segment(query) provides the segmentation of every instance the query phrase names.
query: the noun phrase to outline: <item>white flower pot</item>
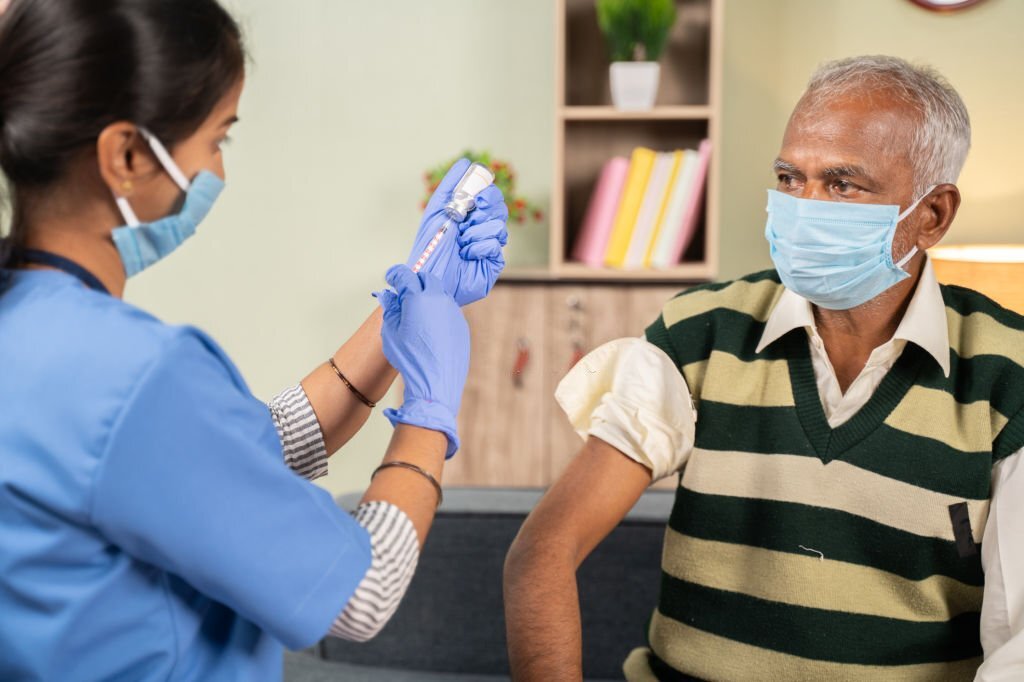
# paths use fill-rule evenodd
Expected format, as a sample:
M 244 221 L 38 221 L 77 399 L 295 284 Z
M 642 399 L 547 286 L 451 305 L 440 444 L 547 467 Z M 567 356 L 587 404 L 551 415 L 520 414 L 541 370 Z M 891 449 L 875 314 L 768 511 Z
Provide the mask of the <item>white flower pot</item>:
M 660 72 L 660 65 L 656 62 L 615 62 L 610 65 L 610 81 L 612 100 L 615 107 L 621 110 L 649 110 L 654 106 L 659 84 Z

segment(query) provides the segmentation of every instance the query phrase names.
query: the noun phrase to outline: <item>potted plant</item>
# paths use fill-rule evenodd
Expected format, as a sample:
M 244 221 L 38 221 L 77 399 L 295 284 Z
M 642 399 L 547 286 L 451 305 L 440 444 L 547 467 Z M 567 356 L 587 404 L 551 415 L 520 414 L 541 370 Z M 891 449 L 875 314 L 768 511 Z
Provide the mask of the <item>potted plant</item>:
M 610 83 L 613 103 L 616 108 L 624 110 L 648 110 L 654 106 L 660 75 L 660 67 L 658 63 L 677 15 L 675 0 L 595 0 L 599 25 L 606 38 L 611 58 L 610 73 Z

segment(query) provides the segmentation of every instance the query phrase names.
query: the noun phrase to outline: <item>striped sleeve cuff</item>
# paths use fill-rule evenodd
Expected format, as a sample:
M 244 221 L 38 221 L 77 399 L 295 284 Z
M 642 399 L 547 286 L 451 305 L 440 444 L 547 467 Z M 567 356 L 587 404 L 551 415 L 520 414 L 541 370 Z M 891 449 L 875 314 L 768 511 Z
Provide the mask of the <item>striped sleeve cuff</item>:
M 297 474 L 309 480 L 314 480 L 327 474 L 328 470 L 327 461 L 328 457 L 320 426 L 314 411 L 300 384 L 281 392 L 268 405 L 282 445 L 286 464 Z
M 371 538 L 372 554 L 371 566 L 342 612 L 331 626 L 330 635 L 353 641 L 364 642 L 376 636 L 394 614 L 414 575 L 420 551 L 418 538 L 412 522 L 402 510 L 388 502 L 374 501 L 359 506 L 354 513 L 355 520 L 367 530 Z

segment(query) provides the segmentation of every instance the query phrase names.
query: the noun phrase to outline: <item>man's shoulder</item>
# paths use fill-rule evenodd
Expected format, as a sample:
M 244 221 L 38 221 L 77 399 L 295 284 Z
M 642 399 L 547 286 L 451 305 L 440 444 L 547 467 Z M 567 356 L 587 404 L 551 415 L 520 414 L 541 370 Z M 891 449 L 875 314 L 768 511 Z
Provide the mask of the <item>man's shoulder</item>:
M 982 293 L 964 287 L 952 285 L 940 285 L 946 309 L 950 347 L 962 359 L 984 356 L 995 356 L 1008 359 L 1024 369 L 1024 315 L 1009 309 Z
M 1006 327 L 1020 331 L 1024 331 L 1024 315 L 1009 309 L 981 292 L 962 286 L 946 284 L 940 284 L 944 302 L 948 310 L 967 319 L 975 314 L 983 314 L 995 320 Z
M 669 327 L 684 320 L 723 310 L 741 314 L 760 322 L 765 321 L 785 289 L 776 270 L 765 270 L 727 281 L 702 284 L 683 290 L 665 304 L 662 312 L 665 325 Z

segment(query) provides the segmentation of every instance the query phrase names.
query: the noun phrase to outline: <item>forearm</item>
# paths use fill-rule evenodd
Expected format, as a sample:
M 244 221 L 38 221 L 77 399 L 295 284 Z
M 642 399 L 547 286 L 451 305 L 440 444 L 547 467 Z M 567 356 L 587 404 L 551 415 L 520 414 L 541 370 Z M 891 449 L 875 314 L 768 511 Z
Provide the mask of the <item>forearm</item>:
M 505 563 L 504 599 L 508 646 L 512 679 L 518 681 L 549 680 L 582 680 L 582 639 L 576 575 L 577 562 L 573 552 L 556 544 L 536 541 L 521 533 L 511 548 Z
M 371 412 L 339 378 L 326 361 L 312 371 L 302 382 L 302 386 L 315 412 L 320 425 L 327 452 L 334 453 L 352 438 L 365 423 Z M 383 355 L 381 336 L 382 312 L 379 306 L 367 319 L 356 332 L 333 356 L 335 363 L 349 381 L 372 402 L 380 401 L 398 375 Z
M 425 541 L 434 517 L 438 502 L 436 490 L 425 476 L 412 470 L 398 467 L 388 467 L 378 472 L 361 500 L 361 504 L 377 501 L 389 502 L 403 511 L 414 525 L 421 546 Z M 435 431 L 405 424 L 397 424 L 383 463 L 402 461 L 419 467 L 431 474 L 440 485 L 448 442 L 444 435 Z
M 580 453 L 532 511 L 509 550 L 504 570 L 504 597 L 511 668 L 515 680 L 579 680 L 582 676 L 582 642 L 576 572 L 588 555 L 627 514 L 651 481 L 650 470 L 599 439 L 590 437 Z

